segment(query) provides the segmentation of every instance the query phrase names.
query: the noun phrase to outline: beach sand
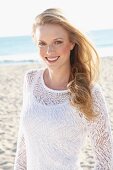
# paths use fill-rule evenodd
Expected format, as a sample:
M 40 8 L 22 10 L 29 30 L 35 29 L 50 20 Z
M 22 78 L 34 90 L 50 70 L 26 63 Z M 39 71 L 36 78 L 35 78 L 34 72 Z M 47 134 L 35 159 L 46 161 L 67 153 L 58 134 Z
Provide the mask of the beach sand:
M 1 65 L 0 68 L 0 170 L 13 170 L 14 161 L 16 149 L 16 145 L 18 133 L 19 123 L 19 119 L 22 103 L 22 96 L 23 80 L 25 72 L 29 70 L 30 69 L 39 68 L 42 66 L 34 63 L 31 64 L 26 64 L 19 65 L 21 64 L 15 65 Z M 112 134 L 113 132 L 113 92 L 112 88 L 113 84 L 113 75 L 112 77 L 113 69 L 113 57 L 103 57 L 105 58 L 101 58 L 101 70 L 100 83 L 103 89 L 109 112 L 112 130 Z M 82 166 L 84 170 L 89 170 L 93 169 L 94 163 L 93 155 L 90 144 L 90 141 L 88 141 L 86 146 L 83 148 L 83 152 L 81 155 L 81 166 Z

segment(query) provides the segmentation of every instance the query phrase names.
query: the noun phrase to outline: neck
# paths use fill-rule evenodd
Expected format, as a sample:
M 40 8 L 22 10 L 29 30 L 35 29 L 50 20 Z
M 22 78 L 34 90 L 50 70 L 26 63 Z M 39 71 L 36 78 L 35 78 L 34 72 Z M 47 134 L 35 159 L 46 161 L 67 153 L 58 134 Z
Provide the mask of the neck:
M 55 70 L 47 69 L 45 70 L 44 79 L 45 83 L 49 88 L 62 90 L 67 89 L 67 85 L 69 80 L 70 74 L 70 69 L 60 70 L 60 69 L 56 71 Z

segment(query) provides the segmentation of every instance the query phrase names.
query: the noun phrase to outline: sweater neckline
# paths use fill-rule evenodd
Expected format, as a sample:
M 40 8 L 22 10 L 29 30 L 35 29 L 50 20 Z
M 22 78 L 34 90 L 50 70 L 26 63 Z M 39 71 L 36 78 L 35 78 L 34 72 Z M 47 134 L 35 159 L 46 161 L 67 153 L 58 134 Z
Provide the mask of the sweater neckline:
M 60 93 L 61 95 L 61 93 L 65 94 L 69 92 L 68 89 L 64 90 L 60 90 L 54 89 L 49 88 L 45 83 L 44 79 L 44 75 L 45 69 L 43 69 L 41 73 L 41 82 L 44 88 L 48 91 L 55 93 Z

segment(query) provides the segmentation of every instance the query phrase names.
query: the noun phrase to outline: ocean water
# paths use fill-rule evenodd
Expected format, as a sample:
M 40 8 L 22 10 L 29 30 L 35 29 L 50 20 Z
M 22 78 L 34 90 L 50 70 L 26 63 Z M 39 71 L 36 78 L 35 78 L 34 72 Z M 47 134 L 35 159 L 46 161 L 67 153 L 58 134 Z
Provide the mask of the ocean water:
M 16 36 L 14 37 L 1 37 L 0 40 L 0 63 L 6 63 L 23 62 L 31 62 L 35 61 L 40 62 L 37 55 L 37 49 L 33 41 L 31 36 Z M 113 29 L 107 29 L 105 30 L 93 30 L 86 33 L 87 36 L 93 43 L 101 57 L 109 56 L 113 56 Z

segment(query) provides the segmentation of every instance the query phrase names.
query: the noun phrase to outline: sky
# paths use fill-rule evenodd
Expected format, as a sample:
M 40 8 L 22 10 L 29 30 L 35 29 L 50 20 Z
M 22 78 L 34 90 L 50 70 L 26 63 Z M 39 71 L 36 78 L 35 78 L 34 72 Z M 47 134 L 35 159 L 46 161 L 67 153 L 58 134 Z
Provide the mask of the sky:
M 32 24 L 35 17 L 37 15 L 44 10 L 48 8 L 55 7 L 61 8 L 65 12 L 66 16 L 71 20 L 76 27 L 83 31 L 86 31 L 98 29 L 106 29 L 113 28 L 113 17 L 112 0 L 0 0 L 0 37 L 7 36 L 27 35 L 31 35 Z

